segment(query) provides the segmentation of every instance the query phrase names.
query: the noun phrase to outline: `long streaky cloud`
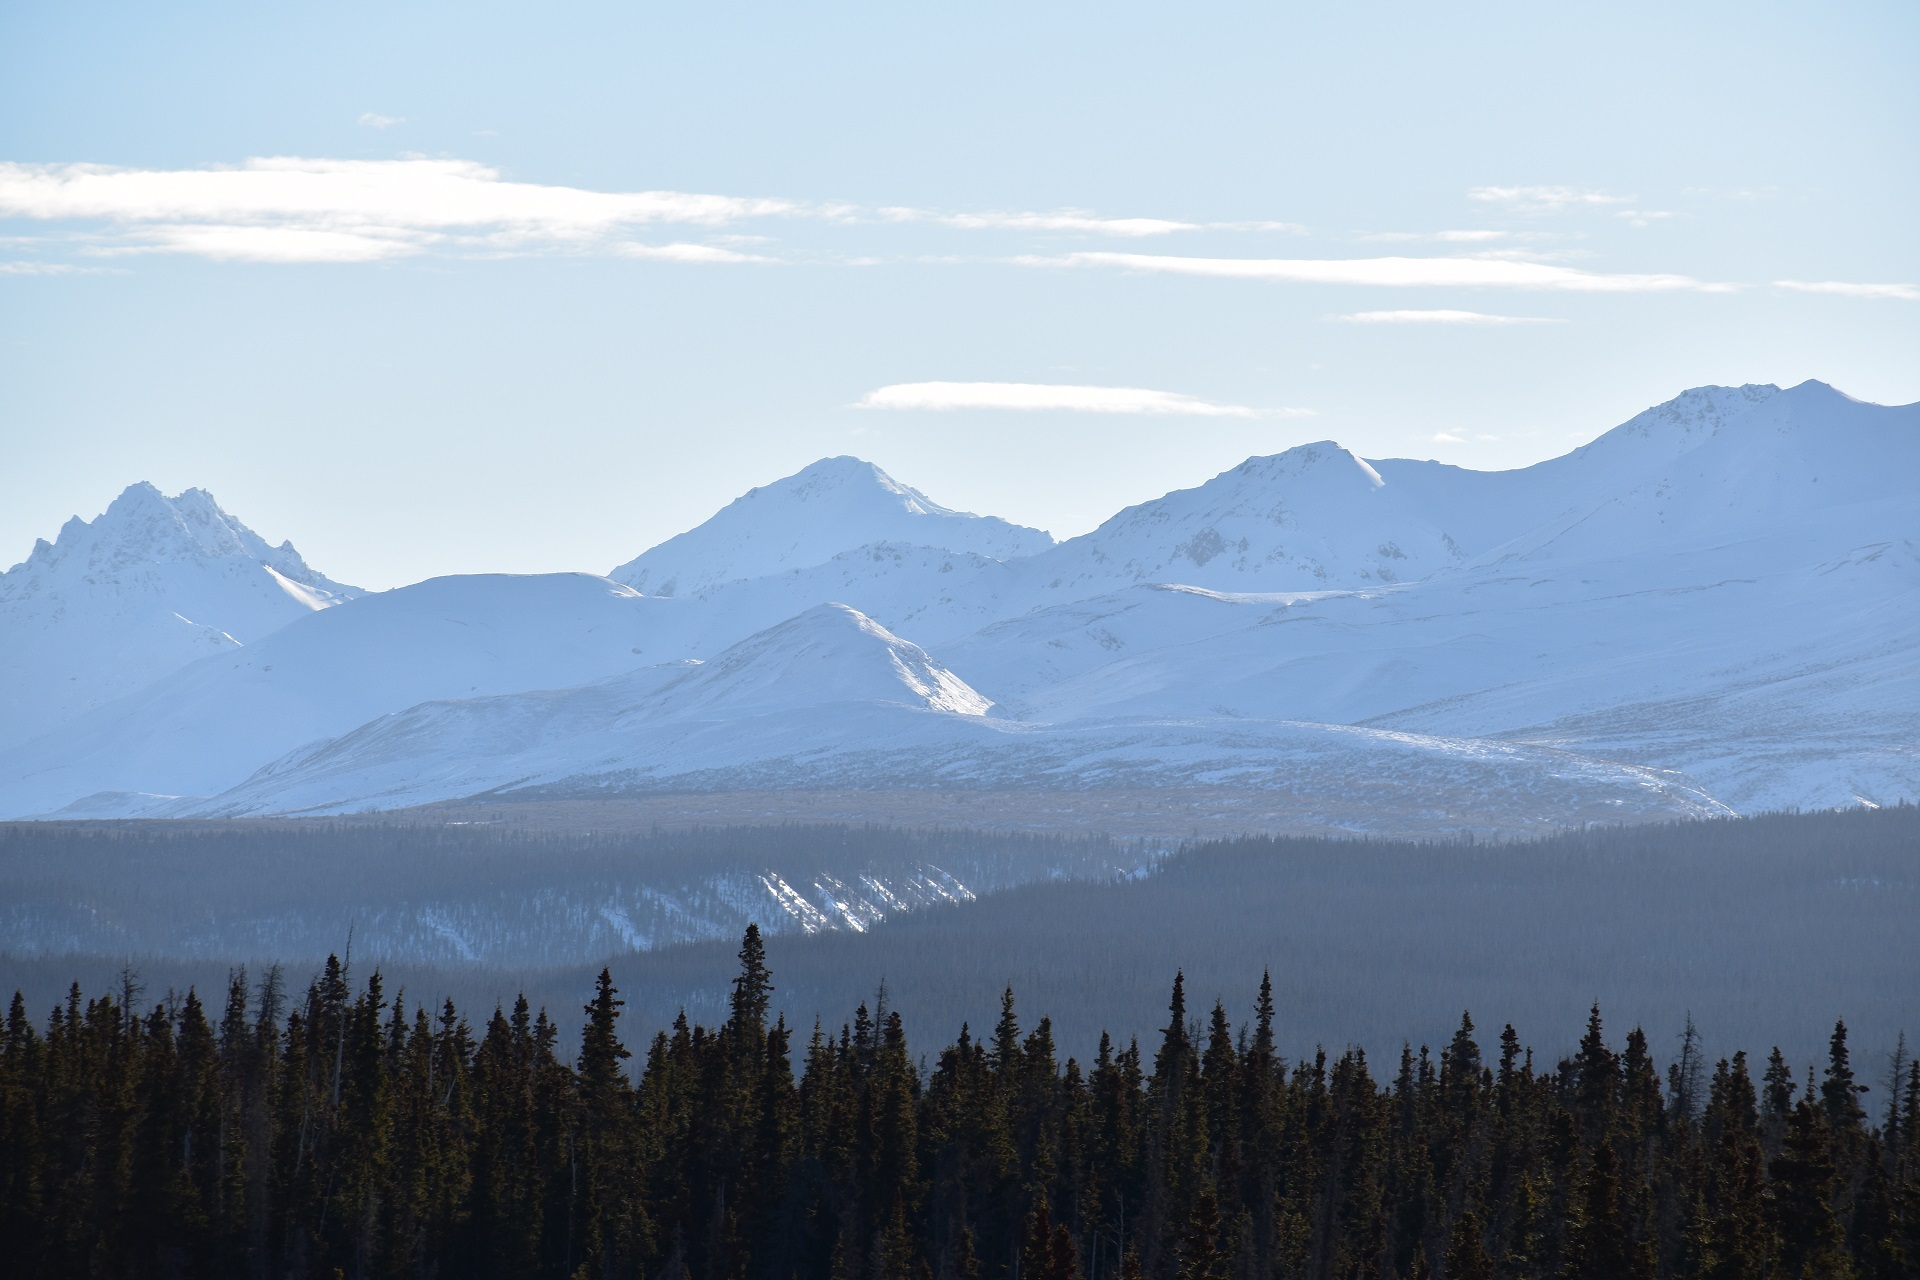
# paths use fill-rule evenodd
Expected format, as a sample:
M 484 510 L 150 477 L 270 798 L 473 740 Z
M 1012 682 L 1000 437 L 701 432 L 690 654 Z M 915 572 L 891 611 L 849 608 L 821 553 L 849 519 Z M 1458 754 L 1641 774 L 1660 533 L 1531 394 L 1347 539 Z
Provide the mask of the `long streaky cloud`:
M 1210 258 L 1089 251 L 1050 257 L 1026 257 L 1017 260 L 1027 266 L 1099 266 L 1138 271 L 1292 283 L 1389 287 L 1475 287 L 1622 293 L 1692 291 L 1727 292 L 1733 287 L 1675 274 L 1608 274 L 1531 261 L 1480 257 L 1386 257 L 1351 259 L 1260 259 Z
M 109 253 L 170 252 L 249 261 L 366 262 L 414 254 L 442 245 L 494 251 L 548 247 L 611 247 L 635 227 L 672 224 L 717 227 L 754 217 L 800 215 L 806 208 L 795 201 L 666 191 L 606 192 L 504 180 L 499 171 L 473 162 L 446 159 L 338 160 L 284 158 L 257 158 L 237 166 L 179 170 L 144 170 L 102 166 L 0 164 L 0 217 L 42 220 L 98 220 L 121 227 L 121 240 L 98 251 Z M 746 255 L 713 254 L 703 261 L 739 261 Z
M 1338 317 L 1345 322 L 1358 324 L 1389 325 L 1431 324 L 1477 326 L 1508 326 L 1565 323 L 1561 318 L 1511 316 L 1463 310 L 1435 309 L 1431 310 L 1403 309 L 1366 311 L 1348 314 Z
M 853 406 L 860 409 L 949 411 L 958 410 L 1064 411 L 1117 414 L 1251 418 L 1277 416 L 1304 416 L 1311 411 L 1295 409 L 1261 410 L 1237 405 L 1216 403 L 1180 393 L 1143 388 L 995 382 L 921 382 L 884 386 L 867 394 Z
M 267 156 L 229 165 L 161 171 L 87 164 L 39 165 L 0 162 L 0 218 L 105 222 L 107 234 L 91 236 L 82 253 L 99 256 L 174 252 L 230 261 L 373 263 L 433 251 L 493 256 L 557 251 L 700 263 L 766 262 L 772 259 L 716 245 L 638 243 L 631 238 L 637 229 L 675 225 L 718 229 L 750 219 L 781 217 L 847 224 L 865 221 L 920 222 L 957 229 L 1080 234 L 1135 238 L 1205 230 L 1302 231 L 1296 224 L 1273 222 L 1195 223 L 1162 218 L 1110 217 L 1075 209 L 1052 212 L 945 212 L 894 206 L 868 212 L 854 205 L 670 191 L 603 191 L 509 180 L 496 168 L 460 159 L 349 160 Z M 361 123 L 382 129 L 400 120 L 367 113 Z
M 942 213 L 905 207 L 886 207 L 877 211 L 882 220 L 894 222 L 928 222 L 957 229 L 992 230 L 998 229 L 1076 232 L 1132 237 L 1145 237 L 1202 229 L 1201 224 L 1153 218 L 1122 218 L 1104 217 L 1082 211 L 1065 211 L 1053 213 Z
M 1784 280 L 1775 282 L 1777 287 L 1802 292 L 1866 298 L 1884 298 L 1904 300 L 1920 300 L 1920 287 L 1904 283 L 1861 283 L 1830 281 L 1799 281 Z
M 599 231 L 627 224 L 680 223 L 718 225 L 749 217 L 795 213 L 801 207 L 792 201 L 661 191 L 615 193 L 503 180 L 498 170 L 463 160 L 411 159 L 384 161 L 260 158 L 232 167 L 161 171 L 89 165 L 44 166 L 0 163 L 0 216 L 52 219 L 85 218 L 132 222 L 244 222 L 283 218 L 334 218 L 352 224 L 447 228 L 518 225 Z
M 1297 223 L 1274 221 L 1251 221 L 1198 223 L 1166 219 L 1106 217 L 1075 209 L 1049 213 L 1021 212 L 947 213 L 892 205 L 875 211 L 882 220 L 892 222 L 925 222 L 962 230 L 1015 230 L 1095 234 L 1134 238 L 1208 230 L 1302 233 L 1307 229 Z

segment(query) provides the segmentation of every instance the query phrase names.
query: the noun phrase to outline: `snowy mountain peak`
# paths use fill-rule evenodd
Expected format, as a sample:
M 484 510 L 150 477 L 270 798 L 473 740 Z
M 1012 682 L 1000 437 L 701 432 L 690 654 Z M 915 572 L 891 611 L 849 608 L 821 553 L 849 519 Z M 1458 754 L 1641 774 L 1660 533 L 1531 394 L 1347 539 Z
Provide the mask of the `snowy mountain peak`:
M 50 575 L 80 575 L 95 583 L 130 570 L 170 563 L 233 560 L 266 567 L 276 578 L 300 584 L 302 599 L 317 591 L 330 603 L 359 593 L 357 589 L 333 581 L 311 569 L 288 541 L 275 548 L 221 508 L 210 492 L 195 487 L 170 498 L 145 481 L 130 485 L 93 521 L 70 517 L 52 544 L 40 539 L 28 559 L 0 577 L 0 600 L 13 599 L 46 586 Z
M 1692 388 L 1669 400 L 1643 411 L 1570 455 L 1631 453 L 1637 456 L 1652 453 L 1672 456 L 1697 446 L 1717 433 L 1724 424 L 1741 417 L 1780 393 L 1780 388 L 1772 384 L 1747 384 L 1737 387 L 1711 385 Z
M 850 455 L 838 455 L 812 463 L 790 477 L 749 490 L 744 499 L 755 499 L 764 494 L 783 493 L 799 503 L 829 500 L 839 491 L 849 488 L 875 488 L 898 499 L 902 508 L 915 514 L 949 516 L 961 514 L 934 502 L 923 493 L 896 480 L 877 465 Z
M 1019 566 L 1031 581 L 1053 598 L 1109 591 L 1136 583 L 1171 582 L 1228 592 L 1313 590 L 1402 582 L 1457 564 L 1464 553 L 1417 505 L 1408 503 L 1374 466 L 1334 441 L 1319 441 L 1249 460 L 1199 485 L 1122 511 L 1095 530 Z
M 1335 441 L 1324 440 L 1293 447 L 1278 454 L 1252 457 L 1226 474 L 1266 483 L 1286 479 L 1320 477 L 1331 483 L 1351 483 L 1357 480 L 1372 488 L 1382 487 L 1386 482 L 1373 466 Z
M 191 489 L 170 498 L 144 481 L 126 488 L 95 520 L 69 519 L 52 543 L 40 539 L 26 560 L 0 576 L 0 743 L 22 740 L 194 661 L 257 640 L 297 618 L 351 598 L 360 593 L 311 569 L 289 542 L 274 548 L 227 512 L 205 490 Z
M 788 477 L 748 491 L 697 528 L 674 537 L 611 572 L 610 576 L 650 595 L 690 597 L 717 585 L 824 564 L 840 553 L 877 543 L 897 542 L 1005 560 L 1034 554 L 1053 545 L 1049 534 L 1001 520 L 948 509 L 864 459 L 842 456 L 820 460 Z
M 844 702 L 884 702 L 961 715 L 984 716 L 994 704 L 916 645 L 897 636 L 861 612 L 841 603 L 819 605 L 741 642 L 684 675 L 663 690 L 656 705 L 658 713 L 681 717 L 786 711 Z

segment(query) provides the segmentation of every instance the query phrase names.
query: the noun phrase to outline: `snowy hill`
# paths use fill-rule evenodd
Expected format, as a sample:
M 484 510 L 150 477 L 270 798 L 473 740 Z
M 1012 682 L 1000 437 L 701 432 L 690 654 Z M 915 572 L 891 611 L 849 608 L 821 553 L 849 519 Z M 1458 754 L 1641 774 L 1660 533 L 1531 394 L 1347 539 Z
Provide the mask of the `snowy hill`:
M 1127 509 L 1087 536 L 1049 547 L 1043 534 L 938 508 L 863 462 L 834 458 L 737 501 L 706 524 L 625 567 L 635 586 L 586 575 L 441 579 L 311 614 L 253 644 L 199 661 L 29 744 L 0 753 L 0 815 L 246 814 L 391 808 L 485 793 L 526 798 L 769 790 L 1240 790 L 1297 827 L 1403 834 L 1895 801 L 1920 794 L 1920 406 L 1869 406 L 1815 383 L 1697 389 L 1647 411 L 1563 458 L 1492 474 L 1412 460 L 1367 461 L 1328 441 L 1249 461 L 1203 485 Z
M 611 571 L 609 576 L 653 596 L 689 596 L 723 583 L 766 576 L 825 563 L 839 554 L 878 543 L 897 543 L 1002 560 L 1029 555 L 1053 545 L 1050 535 L 996 518 L 949 510 L 861 459 L 843 456 L 821 460 L 779 481 L 749 491 L 699 526 L 673 538 Z
M 361 594 L 311 569 L 289 542 L 274 548 L 197 488 L 169 498 L 148 483 L 131 485 L 91 522 L 72 518 L 51 543 L 41 539 L 26 560 L 0 576 L 0 745 L 18 742 L 144 685 L 201 657 L 236 650 L 299 618 Z

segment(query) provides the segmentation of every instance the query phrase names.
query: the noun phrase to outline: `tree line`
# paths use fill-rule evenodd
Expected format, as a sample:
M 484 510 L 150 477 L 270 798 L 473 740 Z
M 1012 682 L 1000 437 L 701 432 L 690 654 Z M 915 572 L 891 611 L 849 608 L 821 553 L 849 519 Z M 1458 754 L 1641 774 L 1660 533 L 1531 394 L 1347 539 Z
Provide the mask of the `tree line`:
M 1166 1026 L 1144 1045 L 1102 1038 L 1092 1062 L 1060 1061 L 1046 1017 L 1024 1028 L 1009 990 L 997 1025 L 916 1060 L 884 992 L 841 1027 L 800 1036 L 772 1011 L 773 985 L 758 928 L 747 928 L 724 1022 L 712 1029 L 681 1019 L 635 1055 L 621 1039 L 622 998 L 603 970 L 574 1053 L 524 998 L 475 1029 L 449 999 L 436 1010 L 386 993 L 378 971 L 356 985 L 336 958 L 299 997 L 271 970 L 257 983 L 236 971 L 218 1009 L 189 992 L 148 1006 L 131 973 L 117 992 L 85 999 L 77 985 L 39 1030 L 16 994 L 0 1049 L 0 1239 L 9 1274 L 23 1277 L 553 1277 L 557 1280 L 1414 1280 L 1832 1277 L 1883 1280 L 1920 1275 L 1920 1064 L 1897 1050 L 1875 1115 L 1867 1115 L 1841 1023 L 1821 1069 L 1739 1054 L 1709 1065 L 1690 1026 L 1664 1073 L 1640 1029 L 1613 1046 L 1596 1007 L 1572 1057 L 1538 1063 L 1510 1025 L 1484 1050 L 1469 1016 L 1437 1054 L 1408 1046 L 1384 1072 L 1359 1049 L 1290 1061 L 1279 1054 L 1272 985 L 1263 978 L 1251 1024 L 1190 1010 L 1176 975 Z

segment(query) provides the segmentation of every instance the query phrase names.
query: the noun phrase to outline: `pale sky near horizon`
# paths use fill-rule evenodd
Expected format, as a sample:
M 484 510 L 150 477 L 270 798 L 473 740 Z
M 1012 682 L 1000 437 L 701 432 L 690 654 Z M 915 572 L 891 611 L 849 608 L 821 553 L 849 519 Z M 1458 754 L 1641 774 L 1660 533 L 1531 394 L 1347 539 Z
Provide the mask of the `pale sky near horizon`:
M 1920 5 L 1842 4 L 977 6 L 328 5 L 10 5 L 0 10 L 0 568 L 135 481 L 210 489 L 229 511 L 339 580 L 381 588 L 453 571 L 607 570 L 759 485 L 832 453 L 863 455 L 943 503 L 1075 535 L 1114 512 L 1261 454 L 1328 437 L 1361 452 L 1504 469 L 1556 455 L 1691 385 L 1818 379 L 1882 404 L 1920 400 Z

